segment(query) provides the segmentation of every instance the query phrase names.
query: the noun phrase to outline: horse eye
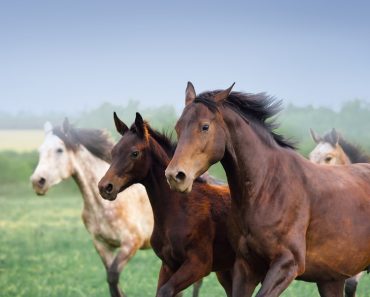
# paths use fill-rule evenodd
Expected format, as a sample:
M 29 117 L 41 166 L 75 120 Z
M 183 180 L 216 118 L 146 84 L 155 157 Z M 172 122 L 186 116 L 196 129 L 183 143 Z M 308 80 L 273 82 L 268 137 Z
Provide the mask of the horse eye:
M 202 131 L 205 132 L 209 130 L 209 125 L 208 124 L 204 124 L 202 127 Z
M 331 161 L 333 159 L 331 158 L 333 157 L 329 156 L 325 158 L 325 162 L 327 162 L 327 163 Z
M 139 153 L 139 151 L 133 151 L 131 154 L 131 158 L 135 159 L 136 158 L 138 157 Z
M 55 151 L 60 154 L 61 153 L 63 153 L 63 149 L 61 148 L 59 148 Z

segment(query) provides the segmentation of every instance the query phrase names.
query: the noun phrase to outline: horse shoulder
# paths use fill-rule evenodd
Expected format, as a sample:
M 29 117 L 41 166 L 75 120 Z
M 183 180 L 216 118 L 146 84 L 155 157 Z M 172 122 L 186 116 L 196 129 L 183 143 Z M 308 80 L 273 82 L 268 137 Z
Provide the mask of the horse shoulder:
M 153 231 L 154 222 L 152 210 L 146 191 L 144 186 L 140 184 L 135 184 L 118 195 L 122 197 L 120 197 L 115 201 L 119 203 L 117 211 L 119 220 L 123 223 L 130 232 L 139 235 L 143 242 L 143 246 L 146 247 L 150 245 L 150 238 Z

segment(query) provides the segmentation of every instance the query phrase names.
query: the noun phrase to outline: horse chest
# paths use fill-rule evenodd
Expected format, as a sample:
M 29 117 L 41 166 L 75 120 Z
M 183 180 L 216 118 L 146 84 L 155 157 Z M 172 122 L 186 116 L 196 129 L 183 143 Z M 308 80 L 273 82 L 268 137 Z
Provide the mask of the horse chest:
M 178 230 L 163 231 L 155 228 L 151 240 L 151 244 L 153 249 L 160 259 L 167 265 L 173 269 L 177 269 L 180 264 L 185 260 L 186 256 L 186 243 L 184 239 L 187 237 L 186 233 Z

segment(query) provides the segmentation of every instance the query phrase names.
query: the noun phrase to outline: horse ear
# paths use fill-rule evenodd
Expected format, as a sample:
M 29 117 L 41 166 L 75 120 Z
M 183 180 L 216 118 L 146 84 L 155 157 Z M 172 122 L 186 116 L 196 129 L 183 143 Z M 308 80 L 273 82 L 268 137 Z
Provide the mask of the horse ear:
M 333 142 L 337 145 L 339 141 L 339 135 L 335 128 L 332 128 L 331 134 Z
M 63 122 L 62 129 L 62 130 L 64 134 L 68 134 L 68 133 L 70 129 L 70 124 L 68 118 L 65 118 Z
M 185 101 L 185 106 L 186 106 L 193 102 L 196 97 L 196 94 L 195 89 L 192 83 L 190 81 L 187 83 L 187 87 L 185 93 L 186 96 Z
M 142 138 L 147 137 L 147 129 L 145 125 L 145 123 L 140 113 L 136 112 L 135 125 L 136 131 L 138 136 Z
M 235 84 L 235 81 L 229 88 L 222 91 L 218 93 L 214 96 L 214 99 L 216 103 L 220 102 L 226 99 L 229 95 L 232 89 Z
M 53 128 L 52 124 L 48 121 L 46 123 L 45 121 L 44 127 L 44 131 L 46 135 L 52 132 Z
M 310 132 L 311 136 L 315 143 L 317 143 L 317 144 L 322 141 L 322 140 L 321 136 L 317 134 L 314 130 L 310 128 Z
M 126 132 L 129 130 L 127 126 L 120 120 L 116 113 L 116 112 L 113 113 L 114 121 L 117 132 L 123 136 L 125 133 Z

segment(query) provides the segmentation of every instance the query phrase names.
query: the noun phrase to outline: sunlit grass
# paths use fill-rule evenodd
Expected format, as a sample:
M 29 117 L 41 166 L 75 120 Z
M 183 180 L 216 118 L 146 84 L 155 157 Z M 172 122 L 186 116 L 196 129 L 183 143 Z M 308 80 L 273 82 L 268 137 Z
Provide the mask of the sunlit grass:
M 0 151 L 9 150 L 17 151 L 18 152 L 22 152 L 36 150 L 40 145 L 43 141 L 44 137 L 44 132 L 41 130 L 0 130 Z
M 21 296 L 28 297 L 55 297 L 59 296 L 68 297 L 84 296 L 95 297 L 108 296 L 104 269 L 92 245 L 89 235 L 84 228 L 80 218 L 82 199 L 78 194 L 69 193 L 66 197 L 61 196 L 63 191 L 59 188 L 51 192 L 49 197 L 37 197 L 30 192 L 14 193 L 8 195 L 0 194 L 0 297 L 7 297 Z M 147 297 L 154 296 L 160 262 L 151 250 L 138 252 L 121 275 L 121 286 L 129 296 Z M 287 297 L 300 296 L 305 297 L 318 296 L 315 284 L 296 282 L 282 295 Z M 201 292 L 201 297 L 212 297 L 225 296 L 214 275 L 210 275 L 204 282 Z M 370 288 L 370 277 L 365 276 L 360 285 L 358 296 L 363 297 L 369 296 Z M 188 289 L 185 296 L 190 297 L 192 291 Z

